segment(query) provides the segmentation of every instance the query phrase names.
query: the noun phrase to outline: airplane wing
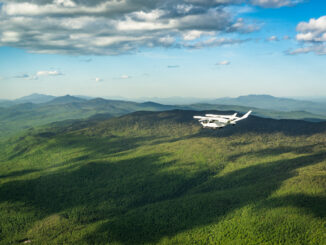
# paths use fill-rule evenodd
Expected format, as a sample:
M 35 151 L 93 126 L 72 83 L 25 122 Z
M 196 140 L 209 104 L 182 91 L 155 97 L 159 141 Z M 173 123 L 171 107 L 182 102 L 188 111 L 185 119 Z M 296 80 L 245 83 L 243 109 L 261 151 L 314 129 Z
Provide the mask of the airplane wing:
M 208 114 L 204 115 L 208 117 L 218 118 L 221 117 L 219 118 L 230 119 L 236 118 L 237 113 L 236 113 L 232 115 L 222 115 Z
M 199 121 L 206 121 L 206 120 L 210 122 L 215 121 L 220 121 L 221 119 L 222 118 L 214 117 L 200 116 L 193 116 L 194 119 L 199 119 Z
M 248 118 L 248 117 L 251 113 L 252 111 L 251 110 L 249 111 L 244 115 L 241 117 L 237 118 L 232 122 L 235 122 Z
M 193 116 L 194 119 L 198 119 L 200 121 L 211 120 L 211 118 L 210 117 L 200 116 Z

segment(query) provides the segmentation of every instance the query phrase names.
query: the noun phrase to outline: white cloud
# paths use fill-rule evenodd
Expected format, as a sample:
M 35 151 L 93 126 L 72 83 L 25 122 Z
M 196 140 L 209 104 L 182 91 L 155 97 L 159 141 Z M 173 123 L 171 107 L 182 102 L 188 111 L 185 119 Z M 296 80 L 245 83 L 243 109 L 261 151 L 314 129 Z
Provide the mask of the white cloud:
M 297 4 L 303 2 L 303 0 L 251 0 L 252 4 L 260 6 L 266 8 L 278 8 L 286 6 L 292 6 Z
M 9 43 L 18 42 L 20 40 L 20 36 L 19 33 L 12 31 L 6 31 L 2 32 L 1 38 L 1 42 Z
M 278 37 L 273 35 L 274 36 L 269 36 L 271 37 L 267 38 L 267 41 L 272 41 L 270 42 L 275 41 L 279 41 Z
M 44 70 L 43 71 L 39 71 L 35 73 L 37 74 L 31 75 L 26 73 L 22 74 L 20 74 L 13 77 L 16 78 L 32 80 L 37 80 L 41 77 L 54 76 L 59 76 L 64 75 L 60 72 L 55 70 L 47 70 L 49 71 Z
M 294 50 L 288 51 L 289 54 L 295 54 L 308 53 L 312 52 L 318 55 L 326 55 L 326 16 L 323 16 L 317 19 L 313 18 L 308 21 L 310 22 L 301 22 L 298 24 L 296 29 L 298 33 L 296 36 L 296 40 L 303 46 Z
M 22 48 L 31 52 L 44 53 L 53 53 L 87 55 L 93 54 L 98 55 L 113 55 L 137 51 L 141 48 L 162 47 L 175 47 L 198 48 L 236 43 L 241 43 L 241 37 L 232 38 L 222 37 L 234 33 L 246 33 L 258 30 L 258 25 L 249 24 L 244 20 L 236 16 L 241 13 L 235 7 L 243 8 L 243 3 L 249 3 L 265 7 L 278 7 L 287 6 L 299 2 L 299 0 L 179 0 L 172 1 L 160 0 L 70 0 L 0 0 L 0 46 L 10 46 Z M 230 41 L 224 42 L 217 41 L 222 39 Z M 204 40 L 212 38 L 212 42 Z
M 221 66 L 219 65 L 225 66 L 230 64 L 230 61 L 224 60 L 225 61 L 221 61 L 215 64 L 218 65 Z
M 100 82 L 103 81 L 101 78 L 97 77 L 95 79 L 96 82 Z
M 312 45 L 295 49 L 296 50 L 291 50 L 287 52 L 288 54 L 293 55 L 299 54 L 314 53 L 318 55 L 326 55 L 326 45 L 320 44 L 318 45 Z
M 132 78 L 128 75 L 123 74 L 123 75 L 120 76 L 120 79 L 127 79 Z
M 61 72 L 53 70 L 54 71 L 38 71 L 36 74 L 37 77 L 44 76 L 56 76 L 63 75 Z
M 299 32 L 296 37 L 297 41 L 312 42 L 326 42 L 326 16 L 322 16 L 321 18 L 315 19 L 313 18 L 308 21 L 310 22 L 300 22 L 297 26 L 297 31 Z
M 215 47 L 225 45 L 230 45 L 239 44 L 249 40 L 249 39 L 242 40 L 240 39 L 235 39 L 217 38 L 213 37 L 205 40 L 192 43 L 188 44 L 182 44 L 186 47 L 194 49 L 199 49 L 205 47 Z

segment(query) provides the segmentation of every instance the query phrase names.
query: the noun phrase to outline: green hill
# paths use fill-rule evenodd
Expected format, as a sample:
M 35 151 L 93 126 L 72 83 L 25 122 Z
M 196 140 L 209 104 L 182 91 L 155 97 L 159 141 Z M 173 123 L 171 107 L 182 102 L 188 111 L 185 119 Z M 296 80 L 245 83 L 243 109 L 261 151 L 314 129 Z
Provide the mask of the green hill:
M 273 120 L 252 116 L 234 126 L 215 131 L 201 128 L 191 117 L 199 112 L 174 110 L 161 112 L 138 112 L 117 118 L 95 117 L 91 120 L 69 121 L 54 123 L 43 128 L 30 130 L 20 137 L 14 138 L 3 144 L 0 149 L 0 244 L 13 244 L 30 240 L 36 244 L 226 244 L 326 244 L 326 124 L 292 120 Z

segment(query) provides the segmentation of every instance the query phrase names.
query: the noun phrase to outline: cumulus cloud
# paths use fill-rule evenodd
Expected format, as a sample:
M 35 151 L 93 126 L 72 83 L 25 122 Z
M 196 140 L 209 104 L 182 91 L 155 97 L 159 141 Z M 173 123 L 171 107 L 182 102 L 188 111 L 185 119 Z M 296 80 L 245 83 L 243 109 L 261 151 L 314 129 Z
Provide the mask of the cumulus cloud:
M 160 0 L 53 0 L 0 0 L 0 45 L 24 48 L 31 52 L 46 53 L 56 53 L 86 55 L 113 55 L 130 52 L 134 52 L 142 48 L 162 47 L 191 48 L 201 48 L 205 46 L 215 46 L 242 42 L 239 37 L 234 41 L 221 42 L 217 41 L 228 37 L 222 37 L 231 33 L 246 33 L 255 31 L 258 27 L 236 17 L 237 13 L 232 11 L 232 6 L 240 6 L 245 3 L 266 7 L 279 7 L 292 5 L 301 1 L 297 0 L 176 0 L 172 1 Z M 203 41 L 211 38 L 216 41 Z
M 308 21 L 310 22 L 300 22 L 297 26 L 297 31 L 300 32 L 296 35 L 296 39 L 299 41 L 310 42 L 326 42 L 326 16 L 322 16 L 321 18 L 315 19 L 313 18 Z
M 216 65 L 221 66 L 225 66 L 230 64 L 230 61 L 224 60 L 225 61 L 221 61 L 217 63 L 216 64 Z
M 287 53 L 292 54 L 308 53 L 312 52 L 318 55 L 326 55 L 326 16 L 323 16 L 317 19 L 313 18 L 308 21 L 310 22 L 300 22 L 297 26 L 297 30 L 298 34 L 296 36 L 296 40 L 303 46 Z

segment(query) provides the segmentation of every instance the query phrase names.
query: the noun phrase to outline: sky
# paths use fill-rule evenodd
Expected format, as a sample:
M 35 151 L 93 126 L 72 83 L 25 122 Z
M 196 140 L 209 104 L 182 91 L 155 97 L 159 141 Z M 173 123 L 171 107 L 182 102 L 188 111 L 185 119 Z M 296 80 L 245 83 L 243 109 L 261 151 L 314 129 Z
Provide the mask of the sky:
M 0 0 L 0 99 L 13 99 L 34 93 L 48 94 L 59 96 L 68 94 L 98 97 L 122 97 L 129 98 L 152 97 L 171 97 L 175 96 L 204 98 L 233 97 L 249 94 L 267 94 L 283 97 L 301 97 L 326 96 L 326 1 L 322 0 L 28 0 Z

